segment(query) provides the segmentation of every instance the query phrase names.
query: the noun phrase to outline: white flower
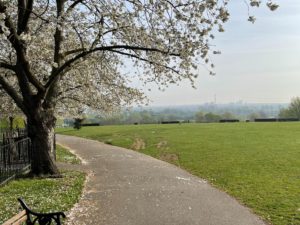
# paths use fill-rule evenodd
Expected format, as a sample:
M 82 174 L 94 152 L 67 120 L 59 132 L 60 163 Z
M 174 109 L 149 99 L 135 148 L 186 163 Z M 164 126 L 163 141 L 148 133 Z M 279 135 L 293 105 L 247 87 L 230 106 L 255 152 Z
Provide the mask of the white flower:
M 6 17 L 4 13 L 0 13 L 0 20 L 5 20 Z
M 53 61 L 52 65 L 54 68 L 58 68 L 58 63 L 54 62 Z

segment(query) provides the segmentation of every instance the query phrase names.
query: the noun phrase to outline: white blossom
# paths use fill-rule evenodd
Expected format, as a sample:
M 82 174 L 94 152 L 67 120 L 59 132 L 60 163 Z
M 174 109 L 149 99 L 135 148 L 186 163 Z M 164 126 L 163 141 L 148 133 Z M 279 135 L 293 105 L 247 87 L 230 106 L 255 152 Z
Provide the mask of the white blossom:
M 146 99 L 140 88 L 132 86 L 131 81 L 138 78 L 145 84 L 155 81 L 162 90 L 171 83 L 178 83 L 185 79 L 191 81 L 192 86 L 195 79 L 198 75 L 198 66 L 204 62 L 213 69 L 214 65 L 209 59 L 209 54 L 220 54 L 219 50 L 212 49 L 211 41 L 216 31 L 224 32 L 224 24 L 230 17 L 228 10 L 228 0 L 207 0 L 203 1 L 191 0 L 155 0 L 135 1 L 103 0 L 75 1 L 71 0 L 57 1 L 33 0 L 32 11 L 21 9 L 16 0 L 6 1 L 0 0 L 0 94 L 7 96 L 0 99 L 1 102 L 12 102 L 9 96 L 14 99 L 19 108 L 24 102 L 40 100 L 35 104 L 45 107 L 54 107 L 57 113 L 66 113 L 75 114 L 89 108 L 97 110 L 107 111 L 136 102 L 143 103 Z M 256 7 L 260 6 L 262 1 L 258 0 L 248 0 L 249 6 Z M 265 5 L 271 10 L 277 9 L 278 5 L 268 0 Z M 12 67 L 22 65 L 22 73 L 16 72 Z M 8 86 L 16 91 L 15 97 L 10 93 Z M 2 104 L 1 111 L 5 108 L 9 109 L 9 104 Z M 254 23 L 255 17 L 249 16 L 248 20 Z M 26 19 L 26 12 L 31 12 L 28 21 Z M 26 114 L 26 105 L 20 109 Z M 25 1 L 27 7 L 30 1 Z M 21 80 L 21 74 L 26 78 Z

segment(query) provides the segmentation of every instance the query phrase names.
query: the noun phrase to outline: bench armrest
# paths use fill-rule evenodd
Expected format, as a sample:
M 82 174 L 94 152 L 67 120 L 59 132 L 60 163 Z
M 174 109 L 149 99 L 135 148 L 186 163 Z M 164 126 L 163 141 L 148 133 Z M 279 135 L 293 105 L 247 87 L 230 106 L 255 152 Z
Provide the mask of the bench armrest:
M 46 225 L 53 223 L 51 222 L 55 222 L 57 225 L 61 225 L 60 217 L 65 218 L 66 218 L 64 212 L 60 212 L 44 213 L 38 213 L 31 210 L 26 204 L 23 200 L 22 198 L 18 198 L 18 200 L 20 203 L 22 207 L 26 212 L 27 216 L 27 224 L 32 225 L 33 225 L 37 222 L 41 225 L 48 224 Z M 36 218 L 32 219 L 32 216 Z

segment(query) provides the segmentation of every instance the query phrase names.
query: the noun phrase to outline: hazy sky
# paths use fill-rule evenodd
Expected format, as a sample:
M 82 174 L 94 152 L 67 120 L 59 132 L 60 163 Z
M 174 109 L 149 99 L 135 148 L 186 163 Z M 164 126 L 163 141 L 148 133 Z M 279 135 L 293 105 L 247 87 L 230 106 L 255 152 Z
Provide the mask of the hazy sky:
M 291 97 L 296 96 L 300 96 L 300 0 L 275 0 L 280 6 L 275 12 L 271 12 L 265 7 L 251 9 L 250 14 L 254 14 L 258 20 L 253 24 L 247 21 L 247 7 L 243 0 L 232 0 L 230 4 L 231 19 L 225 26 L 225 33 L 217 33 L 214 43 L 223 54 L 214 56 L 213 60 L 216 66 L 216 76 L 210 76 L 204 68 L 199 69 L 199 77 L 196 81 L 197 90 L 192 89 L 188 82 L 168 88 L 165 92 L 161 92 L 154 88 L 147 94 L 151 100 L 151 105 L 199 104 L 206 102 L 212 102 L 216 98 L 217 103 L 225 103 L 238 101 L 264 103 L 284 103 L 289 102 Z

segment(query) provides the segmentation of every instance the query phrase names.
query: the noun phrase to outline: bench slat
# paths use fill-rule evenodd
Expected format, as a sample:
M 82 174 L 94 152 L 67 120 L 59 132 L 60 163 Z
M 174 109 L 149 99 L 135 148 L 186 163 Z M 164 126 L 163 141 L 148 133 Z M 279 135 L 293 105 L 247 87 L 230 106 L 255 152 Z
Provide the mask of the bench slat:
M 27 219 L 26 212 L 24 209 L 23 211 L 22 211 L 5 222 L 4 221 L 3 225 L 15 225 L 20 224 L 20 223 L 25 221 Z
M 11 225 L 19 225 L 26 221 L 27 220 L 27 216 L 26 215 L 22 217 L 18 220 L 16 221 Z

